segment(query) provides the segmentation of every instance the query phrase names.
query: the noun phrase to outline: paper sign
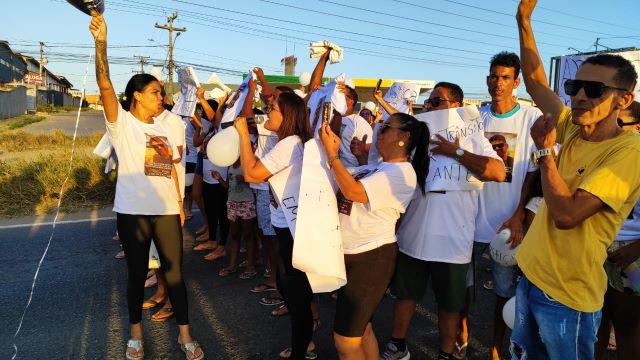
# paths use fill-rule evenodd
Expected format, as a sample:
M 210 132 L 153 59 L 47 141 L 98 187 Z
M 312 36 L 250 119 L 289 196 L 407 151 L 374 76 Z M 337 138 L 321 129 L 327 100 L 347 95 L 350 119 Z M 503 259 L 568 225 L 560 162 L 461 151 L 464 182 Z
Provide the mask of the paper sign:
M 416 115 L 415 118 L 426 123 L 433 138 L 437 133 L 452 143 L 458 136 L 460 139 L 460 147 L 465 150 L 474 153 L 474 144 L 480 144 L 484 141 L 488 141 L 484 137 L 484 123 L 478 111 L 473 105 L 469 107 L 457 108 L 426 112 Z M 426 191 L 478 190 L 482 188 L 483 183 L 465 167 L 453 158 L 441 155 L 434 155 L 430 153 L 430 161 L 426 184 Z
M 178 79 L 181 89 L 181 96 L 176 100 L 172 109 L 172 113 L 182 116 L 190 117 L 194 115 L 196 106 L 198 102 L 197 93 L 197 89 L 200 85 L 194 70 L 190 67 L 182 68 L 177 69 Z
M 415 103 L 418 97 L 420 88 L 417 84 L 411 83 L 406 83 L 394 82 L 383 97 L 387 103 L 399 112 L 405 113 L 405 114 L 409 113 L 409 106 L 406 101 L 411 101 L 411 103 Z M 383 119 L 387 119 L 389 115 L 383 108 Z
M 302 161 L 298 161 L 274 175 L 268 180 L 272 190 L 273 195 L 276 197 L 284 213 L 291 234 L 295 234 L 298 208 L 298 200 L 302 167 Z
M 567 55 L 560 58 L 556 92 L 566 106 L 571 106 L 570 97 L 564 91 L 564 82 L 569 79 L 575 79 L 576 72 L 583 62 L 593 55 Z M 609 53 L 614 55 L 618 55 L 623 57 L 631 62 L 637 72 L 640 73 L 640 50 L 633 50 L 629 51 Z M 640 82 L 637 83 L 634 91 L 635 101 L 640 101 Z M 607 52 L 602 52 L 601 55 Z
M 245 78 L 236 91 L 230 98 L 227 104 L 227 108 L 222 116 L 221 123 L 233 122 L 238 116 L 242 111 L 243 106 L 248 93 L 248 86 L 250 79 L 255 78 L 253 71 L 249 71 L 249 75 Z
M 340 288 L 347 283 L 338 211 L 335 193 L 337 188 L 326 163 L 326 156 L 319 139 L 311 139 L 305 144 L 298 202 L 297 215 L 292 261 L 294 267 L 306 273 L 314 293 L 329 292 Z
M 344 82 L 345 78 L 345 74 L 343 73 L 312 93 L 309 99 L 308 104 L 310 108 L 310 123 L 315 134 L 317 134 L 317 130 L 321 125 L 324 112 L 323 107 L 325 103 L 330 102 L 333 109 L 334 109 L 342 115 L 346 114 L 347 108 L 344 92 L 343 93 L 336 89 L 336 82 Z M 314 124 L 316 125 L 314 129 Z

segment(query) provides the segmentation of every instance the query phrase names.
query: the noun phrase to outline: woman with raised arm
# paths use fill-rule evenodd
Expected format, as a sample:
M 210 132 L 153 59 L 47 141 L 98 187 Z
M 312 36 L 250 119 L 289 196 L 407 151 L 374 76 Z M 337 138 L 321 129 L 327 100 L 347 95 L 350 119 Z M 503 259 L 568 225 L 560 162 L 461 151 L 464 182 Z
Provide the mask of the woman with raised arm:
M 292 93 L 281 93 L 269 109 L 268 120 L 263 124 L 266 129 L 277 133 L 278 143 L 258 161 L 252 149 L 246 119 L 242 117 L 236 119 L 235 126 L 240 136 L 240 157 L 245 181 L 251 183 L 265 182 L 272 176 L 293 164 L 302 160 L 304 143 L 312 137 L 306 105 L 303 99 Z M 314 346 L 312 342 L 313 320 L 311 309 L 312 291 L 305 273 L 292 267 L 293 237 L 284 214 L 282 203 L 272 196 L 271 221 L 278 239 L 279 249 L 277 280 L 278 289 L 282 294 L 291 316 L 292 346 L 281 353 L 281 358 L 302 359 L 312 357 Z M 249 87 L 255 87 L 255 81 L 251 81 Z
M 345 264 L 348 283 L 338 291 L 334 324 L 334 340 L 341 359 L 380 359 L 378 345 L 371 323 L 374 312 L 382 299 L 394 272 L 398 249 L 395 234 L 396 223 L 411 201 L 417 184 L 424 194 L 429 161 L 428 148 L 429 131 L 425 123 L 416 120 L 413 116 L 397 112 L 380 124 L 375 145 L 382 158 L 382 163 L 358 167 L 351 175 L 339 157 L 340 138 L 333 133 L 327 124 L 322 125 L 320 137 L 328 159 L 327 163 L 340 190 L 337 196 Z
M 107 57 L 107 27 L 102 15 L 93 14 L 90 30 L 95 40 L 96 56 L 96 78 L 103 104 L 107 133 L 119 159 L 119 171 L 113 210 L 117 215 L 117 228 L 126 256 L 128 272 L 127 297 L 131 337 L 127 344 L 126 359 L 142 359 L 144 355 L 141 321 L 145 279 L 148 268 L 148 255 L 152 237 L 157 247 L 168 284 L 170 301 L 173 305 L 179 330 L 178 341 L 188 360 L 203 359 L 205 354 L 198 344 L 190 337 L 186 288 L 182 276 L 182 226 L 184 215 L 174 161 L 180 158 L 174 137 L 166 124 L 154 121 L 153 115 L 162 110 L 161 84 L 150 74 L 137 74 L 130 79 L 125 89 L 126 101 L 124 108 L 119 103 L 110 79 Z

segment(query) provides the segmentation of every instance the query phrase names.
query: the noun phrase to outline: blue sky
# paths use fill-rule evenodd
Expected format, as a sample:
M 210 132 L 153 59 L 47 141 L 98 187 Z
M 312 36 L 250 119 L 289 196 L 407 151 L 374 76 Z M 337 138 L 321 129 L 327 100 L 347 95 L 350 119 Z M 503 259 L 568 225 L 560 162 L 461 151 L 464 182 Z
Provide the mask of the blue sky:
M 519 2 L 512 0 L 437 0 L 427 1 L 393 0 L 351 1 L 329 0 L 254 0 L 232 1 L 178 0 L 105 0 L 109 39 L 109 55 L 124 61 L 136 55 L 150 56 L 156 64 L 166 61 L 167 31 L 154 28 L 155 23 L 164 24 L 174 10 L 180 13 L 173 26 L 188 28 L 177 39 L 174 60 L 219 68 L 218 74 L 227 83 L 238 83 L 240 79 L 236 74 L 257 66 L 262 66 L 267 74 L 282 74 L 280 59 L 294 53 L 298 58 L 297 72 L 312 71 L 316 61 L 309 59 L 308 41 L 329 40 L 345 48 L 344 62 L 327 67 L 326 75 L 330 76 L 345 72 L 348 77 L 363 78 L 416 79 L 454 82 L 460 84 L 469 98 L 483 98 L 486 94 L 485 80 L 491 55 L 503 50 L 518 52 L 517 28 L 514 16 Z M 637 24 L 640 2 L 636 0 L 572 0 L 558 1 L 540 0 L 533 17 L 538 44 L 547 68 L 550 57 L 580 51 L 593 51 L 596 38 L 606 47 L 640 47 L 640 28 Z M 90 18 L 62 0 L 3 1 L 3 15 L 0 24 L 0 40 L 8 40 L 13 50 L 36 55 L 39 41 L 48 43 L 49 69 L 70 79 L 76 88 L 81 88 L 92 41 L 88 28 Z M 111 75 L 117 91 L 121 91 L 137 66 L 111 64 Z M 87 83 L 88 94 L 97 91 L 92 65 Z M 206 80 L 211 71 L 198 71 L 199 80 Z M 523 86 L 518 93 L 524 95 Z

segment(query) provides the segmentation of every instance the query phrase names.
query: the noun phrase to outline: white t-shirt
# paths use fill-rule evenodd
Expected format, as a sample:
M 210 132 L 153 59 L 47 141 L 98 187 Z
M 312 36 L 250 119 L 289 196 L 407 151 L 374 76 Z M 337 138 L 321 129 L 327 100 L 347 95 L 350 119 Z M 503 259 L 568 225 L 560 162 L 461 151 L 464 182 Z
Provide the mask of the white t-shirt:
M 463 264 L 471 262 L 471 258 L 475 228 L 475 221 L 478 210 L 478 190 L 448 191 L 444 194 L 427 192 L 424 196 L 420 189 L 416 189 L 414 197 L 403 218 L 397 233 L 399 250 L 407 255 L 421 260 Z M 498 156 L 485 136 L 473 136 L 466 150 L 478 155 L 497 159 Z
M 269 130 L 265 129 L 263 124 L 257 124 L 258 136 L 256 149 L 254 154 L 257 158 L 261 160 L 267 152 L 268 153 L 278 142 L 278 138 L 276 133 Z M 252 189 L 265 190 L 269 190 L 269 186 L 267 182 L 260 183 L 251 183 L 250 186 Z
M 260 161 L 267 170 L 273 175 L 277 173 L 298 161 L 302 161 L 303 151 L 304 153 L 303 145 L 300 138 L 296 135 L 291 135 L 281 140 L 267 153 L 263 157 Z M 270 206 L 271 214 L 271 222 L 274 227 L 283 228 L 289 228 L 282 208 L 282 204 L 271 193 L 271 202 Z
M 444 194 L 427 192 L 424 196 L 418 187 L 416 188 L 415 195 L 401 221 L 397 234 L 399 249 L 402 253 L 420 260 L 460 264 L 468 264 L 471 260 L 477 203 L 478 191 L 448 191 Z
M 193 144 L 193 137 L 196 130 L 190 122 L 188 117 L 182 117 L 185 125 L 185 141 L 186 147 L 188 150 L 188 154 L 184 157 L 187 163 L 197 163 L 197 148 Z
M 478 109 L 484 121 L 484 132 L 487 139 L 497 136 L 501 143 L 503 137 L 507 144 L 501 149 L 497 149 L 498 152 L 506 150 L 507 160 L 505 164 L 507 172 L 507 182 L 486 182 L 479 195 L 478 214 L 476 220 L 475 242 L 489 243 L 494 237 L 501 225 L 513 215 L 520 200 L 522 188 L 526 174 L 537 169 L 531 161 L 531 154 L 535 149 L 535 145 L 530 135 L 530 128 L 542 114 L 538 108 L 517 105 L 512 111 L 505 114 L 493 114 L 490 105 Z
M 109 139 L 115 150 L 118 158 L 118 174 L 113 211 L 118 213 L 140 215 L 162 215 L 179 214 L 179 196 L 171 172 L 174 160 L 180 157 L 176 144 L 178 141 L 166 122 L 155 121 L 151 124 L 144 123 L 118 105 L 118 113 L 116 122 L 110 123 L 105 119 Z
M 223 179 L 226 179 L 228 175 L 228 167 L 220 167 L 215 165 L 209 160 L 206 157 L 203 161 L 203 181 L 209 184 L 219 184 L 219 181 L 212 177 L 211 171 L 217 171 Z
M 181 117 L 165 109 L 159 116 L 154 119 L 157 121 L 162 121 L 166 122 L 175 138 L 177 148 L 178 147 L 182 147 L 181 161 L 175 164 L 182 199 L 185 195 L 185 168 L 186 160 L 185 156 L 186 152 L 185 141 L 186 141 L 185 134 L 185 125 Z
M 395 226 L 398 219 L 409 204 L 416 188 L 416 174 L 409 162 L 389 163 L 384 162 L 373 166 L 364 166 L 357 168 L 354 177 L 364 186 L 369 202 L 365 204 L 347 200 L 339 191 L 338 196 L 338 206 L 344 254 L 356 254 L 365 252 L 396 241 Z
M 638 201 L 634 207 L 633 211 L 627 218 L 623 224 L 618 235 L 614 241 L 627 241 L 636 240 L 640 239 L 640 201 Z
M 363 136 L 367 135 L 366 143 L 371 144 L 373 132 L 371 127 L 365 119 L 356 114 L 353 114 L 348 116 L 342 117 L 340 133 L 341 142 L 339 152 L 340 159 L 345 167 L 350 168 L 354 168 L 360 166 L 356 157 L 352 153 L 350 147 L 351 142 L 354 137 L 362 140 Z

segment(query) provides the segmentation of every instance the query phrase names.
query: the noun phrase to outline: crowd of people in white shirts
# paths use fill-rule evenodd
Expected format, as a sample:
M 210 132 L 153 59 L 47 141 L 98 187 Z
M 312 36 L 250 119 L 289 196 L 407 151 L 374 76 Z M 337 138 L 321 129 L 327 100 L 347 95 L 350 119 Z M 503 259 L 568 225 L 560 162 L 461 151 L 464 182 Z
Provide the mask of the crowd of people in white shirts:
M 294 238 L 280 200 L 271 190 L 267 180 L 303 158 L 305 142 L 318 138 L 335 184 L 347 282 L 331 295 L 337 300 L 333 330 L 336 351 L 341 359 L 410 359 L 406 342 L 411 318 L 431 283 L 438 309 L 439 359 L 465 358 L 468 349 L 470 305 L 473 301 L 476 263 L 496 235 L 507 228 L 509 247 L 518 248 L 518 265 L 508 266 L 494 260 L 491 265 L 492 282 L 484 285 L 495 292 L 491 357 L 499 360 L 507 331 L 502 309 L 510 298 L 517 298 L 510 351 L 513 358 L 603 358 L 614 326 L 620 360 L 640 357 L 638 302 L 640 291 L 625 274 L 626 269 L 639 266 L 640 248 L 636 201 L 640 193 L 640 171 L 626 164 L 640 156 L 640 139 L 637 135 L 638 105 L 632 101 L 637 75 L 627 60 L 611 55 L 596 55 L 582 66 L 574 79 L 565 82 L 565 92 L 572 97 L 572 109 L 566 108 L 548 87 L 529 21 L 536 1 L 522 0 L 517 13 L 522 55 L 501 51 L 490 60 L 486 82 L 492 102 L 479 109 L 484 134 L 465 143 L 433 133 L 410 104 L 408 113 L 400 112 L 384 100 L 378 88 L 372 95 L 379 104 L 360 104 L 353 84 L 337 83 L 347 111 L 330 113 L 317 122 L 307 108 L 320 88 L 332 48 L 322 54 L 306 88 L 270 87 L 261 69 L 256 68 L 239 115 L 233 122 L 220 123 L 232 99 L 207 100 L 199 87 L 196 115 L 182 119 L 163 108 L 164 96 L 160 81 L 147 74 L 135 75 L 127 84 L 125 102 L 119 104 L 109 78 L 106 51 L 106 25 L 100 15 L 93 15 L 91 30 L 96 42 L 96 75 L 102 98 L 108 135 L 119 161 L 114 210 L 129 274 L 127 291 L 131 336 L 126 348 L 126 359 L 143 359 L 141 310 L 161 307 L 151 320 L 163 321 L 174 316 L 180 330 L 178 341 L 187 359 L 204 359 L 204 351 L 190 335 L 186 291 L 182 275 L 182 228 L 196 203 L 205 224 L 197 230 L 195 251 L 208 251 L 203 260 L 227 262 L 217 275 L 250 279 L 262 276 L 267 279 L 251 288 L 251 292 L 268 294 L 259 303 L 276 306 L 272 315 L 291 315 L 291 345 L 280 353 L 281 358 L 316 359 L 313 334 L 320 325 L 317 306 L 307 275 L 292 265 Z M 480 188 L 465 190 L 433 190 L 426 181 L 434 155 L 453 159 L 483 183 Z M 207 156 L 207 147 L 213 136 L 232 125 L 239 135 L 239 158 L 229 167 L 217 167 Z M 451 111 L 463 107 L 464 92 L 457 84 L 438 82 L 424 102 L 424 112 Z M 387 342 L 380 347 L 370 322 L 387 290 L 394 298 L 392 331 Z M 145 301 L 143 288 L 149 284 L 148 253 L 153 239 L 163 267 L 154 271 L 157 293 Z M 537 107 L 520 105 L 513 95 L 522 78 Z M 255 107 L 251 100 L 258 91 L 261 106 Z M 589 163 L 579 160 L 587 152 Z M 258 262 L 266 266 L 258 275 Z M 240 262 L 242 248 L 248 256 Z

